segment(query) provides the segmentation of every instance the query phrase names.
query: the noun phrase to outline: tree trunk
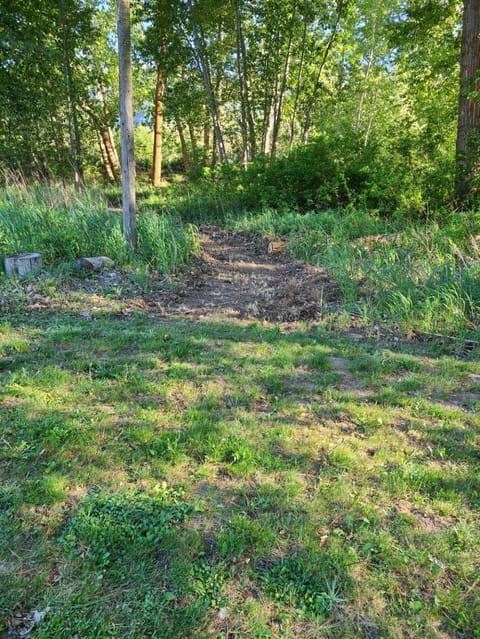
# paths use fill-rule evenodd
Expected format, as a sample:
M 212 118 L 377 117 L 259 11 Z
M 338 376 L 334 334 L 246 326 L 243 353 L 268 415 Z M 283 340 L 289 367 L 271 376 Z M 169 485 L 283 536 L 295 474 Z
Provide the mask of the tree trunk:
M 135 173 L 134 144 L 133 109 L 132 69 L 131 56 L 131 33 L 130 0 L 118 0 L 118 14 L 117 23 L 119 70 L 120 100 L 121 148 L 122 156 L 122 194 L 123 228 L 124 238 L 127 245 L 135 251 L 137 245 L 136 222 Z
M 368 88 L 367 84 L 375 57 L 375 50 L 376 20 L 375 16 L 373 27 L 373 40 L 368 56 L 368 61 L 366 69 L 363 77 L 364 83 L 364 88 L 361 94 L 357 111 L 356 119 L 355 124 L 355 131 L 359 131 L 362 124 L 362 120 L 364 105 L 368 95 Z
M 242 25 L 241 14 L 238 3 L 237 2 L 239 12 L 238 19 L 238 30 L 240 41 L 240 46 L 242 66 L 242 70 L 244 89 L 244 93 L 246 113 L 248 128 L 248 133 L 250 149 L 250 159 L 254 159 L 257 151 L 257 146 L 255 125 L 251 100 L 251 89 L 250 70 L 248 62 L 247 51 Z
M 293 40 L 294 25 L 295 23 L 297 7 L 297 2 L 295 2 L 293 8 L 292 17 L 285 61 L 277 99 L 276 102 L 274 116 L 274 121 L 272 135 L 272 141 L 271 154 L 274 158 L 276 152 L 283 108 L 283 101 L 290 70 L 291 56 L 291 52 Z
M 193 52 L 203 79 L 208 105 L 211 113 L 216 142 L 218 146 L 218 151 L 221 163 L 227 162 L 227 157 L 219 113 L 219 109 L 214 90 L 210 68 L 205 52 L 204 43 L 197 25 L 194 13 L 193 0 L 186 0 L 190 15 L 194 46 Z
M 95 129 L 100 150 L 102 159 L 102 163 L 104 168 L 105 174 L 109 182 L 114 182 L 115 180 L 109 160 L 108 155 L 103 137 L 101 132 L 97 129 Z
M 161 184 L 162 166 L 163 127 L 163 98 L 165 86 L 164 73 L 161 64 L 158 65 L 155 94 L 154 135 L 153 160 L 152 167 L 152 185 L 159 188 Z
M 371 132 L 375 113 L 375 108 L 378 96 L 379 90 L 380 89 L 376 89 L 370 106 L 370 110 L 367 128 L 365 133 L 364 142 L 364 147 L 367 147 L 369 142 Z
M 294 144 L 297 112 L 300 95 L 301 84 L 302 80 L 305 56 L 306 49 L 307 31 L 308 23 L 306 14 L 307 6 L 307 0 L 305 0 L 304 3 L 303 17 L 304 23 L 302 38 L 301 52 L 298 71 L 293 108 L 290 124 L 290 137 L 289 144 L 291 150 Z
M 121 169 L 112 130 L 109 121 L 109 111 L 104 100 L 103 113 L 103 119 L 97 112 L 94 107 L 88 104 L 81 105 L 82 110 L 89 115 L 94 125 L 97 136 L 107 177 L 110 181 L 120 183 L 121 179 Z
M 324 53 L 316 76 L 312 94 L 309 99 L 304 119 L 301 136 L 303 144 L 307 144 L 310 127 L 312 110 L 316 102 L 316 100 L 320 86 L 320 81 L 328 58 L 336 37 L 341 19 L 346 11 L 347 7 L 347 0 L 341 0 L 338 4 L 337 17 L 326 45 Z
M 262 155 L 266 155 L 267 151 L 270 147 L 271 133 L 271 129 L 273 125 L 273 117 L 272 113 L 273 105 L 273 89 L 268 79 L 274 75 L 277 80 L 274 56 L 277 52 L 278 36 L 278 23 L 275 32 L 272 36 L 268 52 L 266 56 L 263 72 L 263 76 L 265 79 L 262 106 L 261 145 L 261 151 Z
M 71 56 L 71 52 L 69 48 L 64 0 L 59 0 L 59 11 L 61 24 L 62 38 L 62 54 L 63 72 L 67 93 L 67 114 L 70 148 L 70 152 L 74 177 L 74 185 L 76 191 L 85 186 L 84 180 L 83 169 L 81 163 L 81 146 L 80 133 L 77 114 L 70 60 Z
M 176 115 L 175 119 L 176 125 L 180 140 L 181 146 L 182 155 L 182 159 L 184 166 L 185 170 L 187 171 L 191 168 L 189 156 L 184 132 L 183 127 L 178 117 Z
M 480 149 L 480 102 L 477 96 L 480 89 L 480 81 L 478 77 L 480 70 L 480 0 L 464 0 L 463 23 L 460 68 L 460 97 L 458 121 L 456 150 L 457 156 L 457 179 L 456 190 L 457 200 L 460 204 L 465 201 L 472 190 L 472 182 L 480 171 L 479 153 Z
M 196 137 L 195 128 L 191 121 L 188 124 L 189 134 L 191 145 L 193 161 L 193 162 L 195 166 L 198 162 L 198 146 Z
M 103 83 L 100 87 L 100 91 L 102 98 L 104 120 L 103 135 L 105 145 L 109 162 L 116 182 L 120 183 L 121 179 L 121 168 L 114 138 L 111 126 L 111 120 L 107 97 Z
M 241 123 L 241 136 L 242 140 L 241 151 L 241 160 L 246 168 L 248 161 L 248 133 L 246 107 L 245 86 L 243 75 L 242 60 L 242 54 L 240 41 L 241 37 L 240 27 L 241 23 L 241 13 L 239 4 L 239 0 L 234 0 L 236 33 L 236 58 L 239 88 Z
M 112 131 L 110 126 L 108 126 L 102 130 L 102 136 L 107 156 L 107 160 L 110 166 L 111 171 L 113 176 L 113 181 L 120 183 L 121 181 L 121 168 L 116 149 L 115 142 Z
M 204 125 L 203 136 L 203 166 L 206 167 L 209 165 L 210 157 L 210 134 L 211 128 L 210 121 L 207 113 L 207 119 Z

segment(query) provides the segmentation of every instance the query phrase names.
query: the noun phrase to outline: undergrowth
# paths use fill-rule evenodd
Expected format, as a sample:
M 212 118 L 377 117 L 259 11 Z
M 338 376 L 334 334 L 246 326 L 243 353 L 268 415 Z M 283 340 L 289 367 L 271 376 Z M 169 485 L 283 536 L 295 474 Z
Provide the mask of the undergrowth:
M 52 264 L 81 257 L 104 255 L 113 259 L 121 266 L 140 263 L 149 268 L 167 274 L 175 271 L 189 260 L 198 249 L 197 231 L 193 225 L 182 223 L 178 215 L 173 214 L 159 215 L 153 210 L 141 210 L 137 218 L 138 250 L 135 256 L 128 251 L 123 240 L 121 214 L 117 211 L 108 210 L 106 200 L 99 190 L 87 190 L 80 193 L 53 186 L 43 186 L 24 190 L 15 185 L 0 192 L 0 253 L 5 256 L 19 253 L 40 252 L 45 264 Z
M 294 212 L 279 213 L 270 209 L 262 213 L 232 217 L 229 224 L 234 228 L 272 238 L 282 237 L 287 240 L 289 249 L 297 258 L 328 268 L 340 287 L 345 303 L 367 319 L 387 319 L 396 323 L 403 330 L 465 335 L 477 333 L 480 321 L 480 215 L 476 213 L 464 214 L 450 214 L 445 220 L 406 224 L 402 219 L 386 219 L 374 214 L 351 208 L 341 211 L 330 211 L 301 214 Z

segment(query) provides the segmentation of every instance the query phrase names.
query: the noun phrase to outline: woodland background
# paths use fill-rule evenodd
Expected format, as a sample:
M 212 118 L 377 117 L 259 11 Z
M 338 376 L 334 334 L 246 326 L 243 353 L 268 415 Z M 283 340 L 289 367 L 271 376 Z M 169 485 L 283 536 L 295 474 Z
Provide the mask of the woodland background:
M 159 186 L 161 177 L 187 171 L 191 179 L 220 179 L 245 197 L 244 205 L 284 205 L 307 209 L 345 205 L 354 202 L 389 215 L 396 212 L 419 215 L 453 204 L 456 197 L 456 142 L 459 111 L 459 69 L 463 3 L 450 0 L 320 1 L 316 0 L 144 1 L 133 3 L 134 23 L 136 158 L 143 181 Z M 24 2 L 4 2 L 0 16 L 0 167 L 31 180 L 61 179 L 64 183 L 119 180 L 118 143 L 118 81 L 114 3 L 83 0 Z M 471 99 L 476 86 L 466 88 Z M 475 23 L 475 7 L 469 18 Z

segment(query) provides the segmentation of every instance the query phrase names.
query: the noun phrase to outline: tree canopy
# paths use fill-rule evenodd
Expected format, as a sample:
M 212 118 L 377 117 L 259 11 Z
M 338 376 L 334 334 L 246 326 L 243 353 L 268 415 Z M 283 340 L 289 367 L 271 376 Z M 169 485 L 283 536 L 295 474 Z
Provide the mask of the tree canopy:
M 161 182 L 162 162 L 197 172 L 225 163 L 247 167 L 250 162 L 282 157 L 323 137 L 342 159 L 371 151 L 376 158 L 375 173 L 368 162 L 368 181 L 376 181 L 379 173 L 391 171 L 392 189 L 409 190 L 409 198 L 421 205 L 454 202 L 455 190 L 461 200 L 475 192 L 476 145 L 472 142 L 478 124 L 475 117 L 457 127 L 466 105 L 477 105 L 475 78 L 479 61 L 469 58 L 470 71 L 462 70 L 462 90 L 460 94 L 460 62 L 465 70 L 467 43 L 460 54 L 462 36 L 478 29 L 476 12 L 457 0 L 261 0 L 138 0 L 132 4 L 133 24 L 135 121 L 151 130 L 151 148 L 144 166 L 156 186 Z M 119 125 L 118 71 L 116 65 L 115 3 L 72 0 L 25 2 L 7 0 L 0 11 L 0 168 L 33 177 L 77 182 L 100 177 L 113 182 L 120 179 L 116 132 Z M 457 130 L 471 142 L 455 144 Z M 459 166 L 463 166 L 469 178 L 459 178 Z

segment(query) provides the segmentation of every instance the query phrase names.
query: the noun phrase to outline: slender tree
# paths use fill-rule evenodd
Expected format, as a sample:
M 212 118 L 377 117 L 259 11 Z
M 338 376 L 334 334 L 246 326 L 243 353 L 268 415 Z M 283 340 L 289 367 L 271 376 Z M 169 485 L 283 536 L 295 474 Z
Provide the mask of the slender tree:
M 160 187 L 162 176 L 162 159 L 163 139 L 164 117 L 164 108 L 163 99 L 165 88 L 165 78 L 164 69 L 161 63 L 158 63 L 157 74 L 155 88 L 154 113 L 154 143 L 153 150 L 152 173 L 151 179 L 153 187 Z
M 480 102 L 479 98 L 480 84 L 480 0 L 464 0 L 462 40 L 460 62 L 460 96 L 458 120 L 456 149 L 457 153 L 457 183 L 456 194 L 459 203 L 463 203 L 471 192 L 473 179 L 480 173 Z
M 135 171 L 133 109 L 132 69 L 131 54 L 131 29 L 130 0 L 118 0 L 118 16 L 117 23 L 119 70 L 121 143 L 122 173 L 122 200 L 124 239 L 131 248 L 135 249 L 137 244 L 136 225 Z
M 215 138 L 220 160 L 222 163 L 227 161 L 227 155 L 222 127 L 220 117 L 219 105 L 212 75 L 211 65 L 206 50 L 205 40 L 202 36 L 200 26 L 197 22 L 197 14 L 193 0 L 186 0 L 190 20 L 189 20 L 192 36 L 193 47 L 192 48 L 194 58 L 202 77 L 207 98 L 207 102 L 211 113 Z

